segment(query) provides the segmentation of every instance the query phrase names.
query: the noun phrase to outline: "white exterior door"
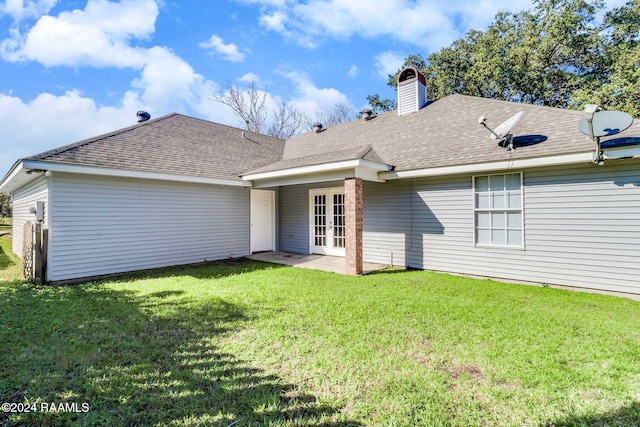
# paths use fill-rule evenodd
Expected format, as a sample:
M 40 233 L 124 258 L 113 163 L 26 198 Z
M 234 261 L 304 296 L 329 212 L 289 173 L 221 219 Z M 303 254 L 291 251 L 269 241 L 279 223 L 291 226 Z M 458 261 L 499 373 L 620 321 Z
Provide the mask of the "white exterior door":
M 310 195 L 309 199 L 310 207 L 310 252 L 314 253 L 339 256 L 345 256 L 345 219 L 344 196 L 344 190 L 341 186 L 341 188 L 319 189 L 310 190 Z
M 261 190 L 251 190 L 251 210 L 250 214 L 251 228 L 251 252 L 271 251 L 275 249 L 275 194 L 273 191 Z

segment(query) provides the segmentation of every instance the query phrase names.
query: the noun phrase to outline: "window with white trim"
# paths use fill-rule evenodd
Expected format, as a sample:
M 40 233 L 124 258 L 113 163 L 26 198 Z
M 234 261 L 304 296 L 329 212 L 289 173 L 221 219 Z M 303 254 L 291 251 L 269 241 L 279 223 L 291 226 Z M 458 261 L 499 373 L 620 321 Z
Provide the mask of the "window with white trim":
M 475 204 L 474 208 L 475 218 L 475 245 L 518 247 L 523 247 L 522 185 L 522 173 L 513 173 L 511 174 L 503 174 L 479 176 L 474 176 L 474 194 Z

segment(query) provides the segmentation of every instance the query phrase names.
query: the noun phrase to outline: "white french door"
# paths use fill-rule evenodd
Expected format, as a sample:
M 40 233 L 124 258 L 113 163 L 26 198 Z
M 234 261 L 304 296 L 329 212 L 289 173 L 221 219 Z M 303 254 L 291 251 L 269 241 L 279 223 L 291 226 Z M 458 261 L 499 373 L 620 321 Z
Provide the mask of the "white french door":
M 340 188 L 320 189 L 316 189 L 310 190 L 309 196 L 310 208 L 310 252 L 313 253 L 340 256 L 345 256 L 345 221 L 344 190 L 341 186 Z

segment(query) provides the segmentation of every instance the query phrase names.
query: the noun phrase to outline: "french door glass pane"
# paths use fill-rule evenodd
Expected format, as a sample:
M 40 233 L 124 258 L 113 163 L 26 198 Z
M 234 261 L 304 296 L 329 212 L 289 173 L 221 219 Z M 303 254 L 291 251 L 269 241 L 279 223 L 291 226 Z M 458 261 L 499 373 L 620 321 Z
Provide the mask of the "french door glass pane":
M 316 246 L 326 246 L 326 232 L 327 234 L 326 225 L 326 195 L 314 195 L 314 241 Z
M 344 194 L 338 193 L 333 195 L 333 246 L 336 248 L 345 248 L 345 234 L 344 211 Z

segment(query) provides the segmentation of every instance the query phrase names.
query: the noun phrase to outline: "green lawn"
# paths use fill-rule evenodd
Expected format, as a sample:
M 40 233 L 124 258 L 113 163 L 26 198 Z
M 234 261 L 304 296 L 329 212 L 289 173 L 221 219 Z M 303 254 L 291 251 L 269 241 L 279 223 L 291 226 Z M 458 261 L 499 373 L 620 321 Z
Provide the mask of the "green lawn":
M 22 279 L 22 267 L 21 260 L 12 252 L 11 245 L 11 235 L 0 236 L 0 284 L 2 281 L 17 280 Z M 2 231 L 1 227 L 0 231 Z
M 15 282 L 0 282 L 0 402 L 43 403 L 75 402 L 81 411 L 73 413 L 0 414 L 0 425 L 93 425 L 284 426 L 571 426 L 640 425 L 640 303 L 625 299 L 545 288 L 513 285 L 417 271 L 388 271 L 361 277 L 345 277 L 329 273 L 244 261 L 163 270 L 101 282 L 65 287 L 36 287 Z M 82 412 L 81 403 L 89 403 L 89 412 Z

